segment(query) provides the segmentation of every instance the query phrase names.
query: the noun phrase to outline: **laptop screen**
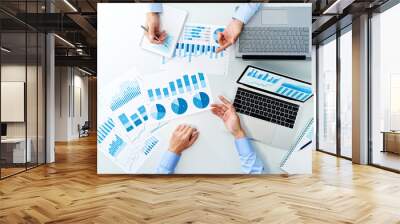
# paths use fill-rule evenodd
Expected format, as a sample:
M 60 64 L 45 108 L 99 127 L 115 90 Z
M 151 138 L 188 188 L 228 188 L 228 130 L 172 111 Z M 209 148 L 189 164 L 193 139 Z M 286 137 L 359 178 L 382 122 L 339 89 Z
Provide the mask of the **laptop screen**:
M 289 99 L 301 102 L 305 102 L 313 95 L 312 90 L 311 84 L 303 81 L 292 78 L 273 72 L 251 66 L 247 66 L 247 67 L 237 81 L 237 83 L 242 84 L 251 88 L 270 93 Z

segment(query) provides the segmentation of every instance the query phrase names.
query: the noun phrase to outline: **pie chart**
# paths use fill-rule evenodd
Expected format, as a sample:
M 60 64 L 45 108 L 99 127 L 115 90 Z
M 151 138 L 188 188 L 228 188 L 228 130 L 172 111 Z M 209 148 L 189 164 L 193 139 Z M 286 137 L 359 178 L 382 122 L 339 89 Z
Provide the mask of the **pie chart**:
M 200 92 L 193 96 L 193 102 L 196 107 L 200 109 L 202 109 L 206 108 L 209 104 L 210 100 L 208 95 L 207 94 L 203 92 Z
M 165 107 L 164 106 L 160 104 L 157 104 L 153 106 L 151 110 L 151 116 L 156 120 L 160 120 L 164 118 L 166 113 Z
M 172 102 L 171 107 L 172 111 L 177 114 L 180 115 L 186 112 L 188 107 L 188 105 L 186 101 L 182 98 L 178 98 L 176 99 Z
M 219 32 L 223 32 L 224 30 L 224 28 L 217 28 L 213 33 L 213 38 L 218 45 L 218 34 Z

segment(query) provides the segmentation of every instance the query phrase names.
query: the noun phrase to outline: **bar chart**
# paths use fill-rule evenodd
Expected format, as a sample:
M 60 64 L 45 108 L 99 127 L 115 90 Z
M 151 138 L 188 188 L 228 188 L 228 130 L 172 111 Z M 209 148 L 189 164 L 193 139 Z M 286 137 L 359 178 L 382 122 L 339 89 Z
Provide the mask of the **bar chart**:
M 121 113 L 118 117 L 126 132 L 128 132 L 128 133 L 132 131 L 137 127 L 141 126 L 142 124 L 148 120 L 148 117 L 146 109 L 144 105 L 142 105 L 136 110 L 139 112 L 136 112 L 130 115 L 128 115 L 125 113 Z
M 114 157 L 116 157 L 120 151 L 124 148 L 126 144 L 120 136 L 116 135 L 115 136 L 115 137 L 109 145 L 108 150 L 110 155 Z
M 163 71 L 143 79 L 141 82 L 142 83 L 146 93 L 146 101 L 145 105 L 148 112 L 149 110 L 149 117 L 150 123 L 156 122 L 165 122 L 170 120 L 200 112 L 208 108 L 212 99 L 210 98 L 211 94 L 207 75 L 201 71 L 188 69 L 191 71 L 189 72 L 175 70 Z
M 260 70 L 254 69 L 249 69 L 246 74 L 246 76 L 256 79 L 261 82 L 267 84 L 276 84 L 280 79 L 281 78 L 271 73 Z
M 205 24 L 186 23 L 179 39 L 175 47 L 174 52 L 170 60 L 163 58 L 162 63 L 162 67 L 173 67 L 180 66 L 183 64 L 190 67 L 197 68 L 202 67 L 204 72 L 210 74 L 225 75 L 229 57 L 229 51 L 226 50 L 216 53 L 219 46 L 218 39 L 218 33 L 224 31 L 224 26 Z M 203 65 L 207 64 L 207 66 Z
M 209 59 L 216 59 L 224 57 L 224 51 L 222 51 L 218 53 L 216 51 L 218 47 L 218 45 L 193 44 L 192 43 L 178 42 L 176 46 L 175 53 L 174 51 L 173 57 L 185 58 L 189 63 L 192 62 L 193 57 L 201 56 L 206 57 Z
M 301 86 L 288 83 L 282 83 L 282 84 L 278 89 L 276 92 L 284 96 L 294 99 L 302 101 L 304 101 L 309 98 L 312 94 L 312 90 L 311 87 Z
M 248 67 L 243 76 L 242 75 L 238 83 L 244 84 L 262 89 L 267 91 L 273 93 L 295 100 L 304 102 L 305 101 L 312 96 L 312 88 L 311 84 L 305 82 L 297 79 L 291 78 L 287 75 L 281 75 L 259 69 L 252 67 Z
M 203 42 L 204 43 L 208 43 L 210 39 L 211 31 L 211 27 L 206 25 L 196 24 L 188 24 L 184 26 L 180 40 Z
M 144 145 L 142 149 L 143 152 L 146 156 L 152 152 L 159 142 L 159 140 L 154 136 L 150 136 L 149 138 L 145 140 Z
M 205 79 L 205 75 L 201 72 L 196 73 L 198 74 L 190 75 L 186 74 L 179 78 L 175 80 L 168 82 L 168 85 L 163 87 L 148 89 L 147 92 L 148 97 L 151 102 L 154 101 L 174 97 L 181 94 L 190 93 L 197 90 L 207 87 L 207 83 Z
M 209 25 L 201 24 L 187 24 L 184 28 L 180 39 L 175 47 L 175 51 L 173 57 L 185 58 L 189 63 L 192 62 L 192 58 L 201 56 L 205 58 L 212 59 L 216 59 L 224 57 L 224 51 L 217 53 L 216 51 L 219 46 L 218 41 L 218 32 L 223 32 L 225 28 L 218 26 Z
M 100 145 L 105 139 L 110 134 L 112 130 L 115 126 L 115 125 L 112 119 L 110 118 L 108 118 L 106 122 L 105 122 L 100 125 L 99 126 L 97 132 L 97 140 Z
M 115 95 L 112 98 L 110 105 L 110 110 L 114 111 L 120 108 L 125 105 L 130 101 L 135 98 L 141 95 L 141 92 L 139 84 L 135 81 L 125 81 L 119 88 L 119 92 Z

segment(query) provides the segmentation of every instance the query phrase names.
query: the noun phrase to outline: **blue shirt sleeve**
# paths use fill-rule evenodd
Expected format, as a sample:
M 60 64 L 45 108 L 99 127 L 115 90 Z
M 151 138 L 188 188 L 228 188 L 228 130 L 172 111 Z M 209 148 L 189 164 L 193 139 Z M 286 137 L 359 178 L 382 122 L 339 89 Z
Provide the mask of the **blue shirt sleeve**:
M 236 139 L 235 141 L 235 145 L 240 158 L 241 164 L 242 169 L 244 173 L 249 174 L 260 174 L 263 172 L 264 168 L 263 163 L 259 157 L 257 155 L 251 144 L 249 139 L 245 137 L 245 138 Z
M 151 12 L 160 13 L 164 10 L 163 9 L 162 3 L 149 3 L 148 6 L 148 12 Z
M 158 168 L 157 169 L 157 173 L 160 174 L 170 174 L 174 173 L 176 166 L 180 159 L 180 155 L 174 153 L 168 150 L 164 153 Z
M 245 24 L 249 23 L 248 22 L 255 13 L 257 12 L 261 5 L 261 3 L 243 3 L 235 8 L 235 12 L 234 13 L 233 18 L 237 19 L 241 21 Z

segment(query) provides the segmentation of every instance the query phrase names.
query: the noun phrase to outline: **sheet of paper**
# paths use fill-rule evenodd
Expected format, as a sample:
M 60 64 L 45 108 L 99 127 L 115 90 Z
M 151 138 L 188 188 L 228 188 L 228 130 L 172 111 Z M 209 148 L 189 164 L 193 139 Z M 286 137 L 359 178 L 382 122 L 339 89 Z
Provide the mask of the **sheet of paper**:
M 223 32 L 225 27 L 223 26 L 203 24 L 187 23 L 184 27 L 178 42 L 175 47 L 174 53 L 170 59 L 164 57 L 162 60 L 162 64 L 161 68 L 167 70 L 179 67 L 186 69 L 202 68 L 202 71 L 208 74 L 217 75 L 225 75 L 228 67 L 229 55 L 229 50 L 225 50 L 217 54 L 215 50 L 219 47 L 217 35 L 218 32 Z
M 314 121 L 312 118 L 308 123 L 306 127 L 301 131 L 299 136 L 292 148 L 282 162 L 281 168 L 289 174 L 298 174 L 311 173 L 312 155 L 311 156 L 313 146 L 312 142 L 314 139 L 314 129 L 313 127 Z M 307 166 L 303 165 L 307 163 Z
M 157 122 L 149 123 L 149 115 L 145 106 L 145 98 L 143 95 L 141 79 L 136 69 L 132 69 L 124 74 L 117 77 L 99 93 L 99 108 L 100 114 L 98 123 L 99 123 L 97 132 L 98 136 L 98 149 L 112 161 L 128 173 L 135 173 L 151 154 L 158 146 L 160 142 L 156 136 L 156 131 L 165 123 Z
M 171 58 L 174 52 L 175 48 L 187 16 L 187 12 L 183 10 L 171 7 L 164 4 L 163 7 L 163 11 L 160 15 L 161 27 L 160 25 L 161 30 L 165 30 L 168 36 L 167 37 L 163 44 L 152 44 L 144 35 L 140 44 L 142 48 L 158 54 L 167 58 Z
M 206 74 L 201 71 L 184 72 L 175 70 L 170 70 L 151 75 L 143 76 L 143 88 L 147 104 L 146 106 L 149 116 L 149 122 L 155 122 L 166 121 L 210 109 L 210 104 L 212 103 L 211 92 Z

